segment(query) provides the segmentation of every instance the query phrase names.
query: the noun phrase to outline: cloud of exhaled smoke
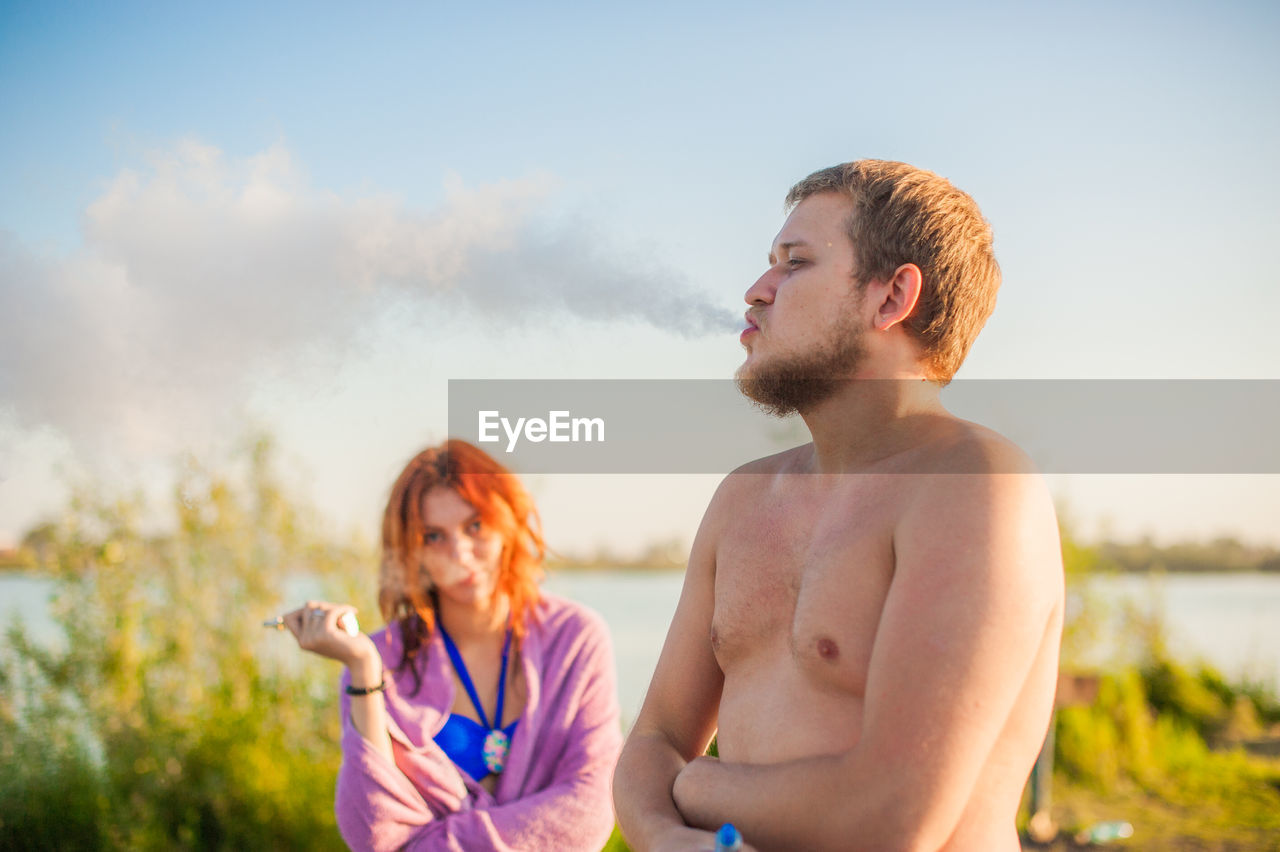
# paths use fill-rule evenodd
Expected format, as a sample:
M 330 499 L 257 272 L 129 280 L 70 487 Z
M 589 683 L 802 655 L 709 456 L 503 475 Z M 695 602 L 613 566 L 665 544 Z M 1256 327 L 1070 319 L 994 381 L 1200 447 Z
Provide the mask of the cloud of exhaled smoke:
M 0 232 L 0 398 L 24 424 L 50 424 L 75 437 L 121 430 L 138 437 L 200 421 L 211 409 L 242 399 L 253 372 L 302 353 L 340 358 L 343 347 L 391 301 L 452 304 L 516 323 L 544 311 L 562 311 L 592 319 L 644 319 L 661 328 L 690 335 L 732 327 L 733 315 L 697 296 L 667 272 L 625 264 L 593 234 L 537 222 L 538 206 L 552 188 L 546 177 L 469 188 L 451 178 L 440 208 L 417 212 L 388 197 L 345 198 L 307 185 L 285 149 L 278 147 L 238 162 L 211 147 L 188 141 L 152 159 L 145 171 L 122 171 L 86 210 L 84 247 L 73 257 L 40 257 L 11 235 Z

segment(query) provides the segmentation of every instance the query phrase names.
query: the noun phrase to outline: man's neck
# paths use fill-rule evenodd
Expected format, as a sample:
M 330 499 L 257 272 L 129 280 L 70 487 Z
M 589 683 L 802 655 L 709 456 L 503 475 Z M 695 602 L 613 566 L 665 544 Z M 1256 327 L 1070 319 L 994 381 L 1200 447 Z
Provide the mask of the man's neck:
M 938 416 L 948 416 L 939 399 L 941 387 L 919 375 L 889 378 L 858 378 L 842 382 L 835 392 L 802 416 L 813 438 L 814 454 L 812 462 L 815 473 L 847 473 L 862 470 L 872 464 L 916 445 L 923 437 L 921 425 Z

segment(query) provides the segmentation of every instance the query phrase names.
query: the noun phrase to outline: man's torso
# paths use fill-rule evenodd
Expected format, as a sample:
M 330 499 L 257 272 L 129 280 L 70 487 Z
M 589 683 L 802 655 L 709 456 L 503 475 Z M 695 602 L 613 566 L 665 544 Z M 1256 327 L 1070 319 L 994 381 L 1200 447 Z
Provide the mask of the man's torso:
M 861 722 L 862 697 L 877 625 L 893 572 L 892 531 L 896 505 L 902 500 L 906 477 L 745 474 L 741 497 L 716 547 L 715 608 L 712 627 L 712 646 L 726 678 L 720 706 L 718 748 L 727 759 L 761 764 L 838 751 L 855 745 Z
M 857 745 L 862 731 L 865 690 L 878 627 L 895 572 L 894 531 L 918 489 L 928 487 L 930 475 L 912 472 L 930 463 L 911 453 L 873 473 L 834 475 L 779 472 L 795 462 L 785 454 L 754 469 L 762 472 L 736 474 L 715 544 L 715 598 L 711 634 L 712 648 L 725 677 L 718 715 L 718 749 L 723 760 L 764 764 L 845 751 Z M 1012 822 L 1026 777 L 1044 734 L 1056 674 L 1058 625 L 1050 624 L 1018 701 L 982 771 L 958 831 L 946 848 L 1017 848 Z

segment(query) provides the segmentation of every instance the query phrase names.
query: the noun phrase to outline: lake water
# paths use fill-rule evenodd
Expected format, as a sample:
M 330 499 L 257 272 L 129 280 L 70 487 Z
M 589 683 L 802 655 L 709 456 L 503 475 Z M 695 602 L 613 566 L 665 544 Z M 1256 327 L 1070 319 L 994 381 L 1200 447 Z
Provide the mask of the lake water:
M 1097 580 L 1097 599 L 1113 617 L 1126 601 L 1142 611 L 1162 614 L 1174 656 L 1189 662 L 1202 658 L 1233 678 L 1245 678 L 1275 687 L 1280 684 L 1280 574 L 1230 574 L 1103 577 Z M 681 589 L 682 576 L 676 573 L 604 572 L 563 572 L 548 579 L 547 590 L 585 603 L 603 616 L 612 632 L 619 673 L 619 695 L 625 720 L 635 719 L 656 662 Z M 60 634 L 47 615 L 52 583 L 48 580 L 17 575 L 0 575 L 0 630 L 21 618 L 38 641 L 57 642 Z M 1095 657 L 1099 662 L 1114 658 L 1118 650 L 1105 637 Z
M 1127 575 L 1098 578 L 1098 597 L 1110 611 L 1113 626 L 1116 613 L 1126 601 L 1135 605 L 1138 610 L 1162 616 L 1173 658 L 1189 663 L 1199 661 L 1213 665 L 1230 678 L 1258 682 L 1274 688 L 1280 687 L 1280 574 L 1213 574 Z

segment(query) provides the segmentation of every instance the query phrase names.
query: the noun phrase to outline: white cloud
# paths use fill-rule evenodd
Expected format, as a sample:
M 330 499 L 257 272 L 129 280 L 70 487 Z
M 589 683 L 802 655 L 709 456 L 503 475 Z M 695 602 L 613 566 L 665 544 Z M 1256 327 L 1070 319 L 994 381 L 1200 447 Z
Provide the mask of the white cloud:
M 194 140 L 154 155 L 145 169 L 121 171 L 85 212 L 84 245 L 74 257 L 41 257 L 10 234 L 0 233 L 0 301 L 5 319 L 0 345 L 0 397 L 23 424 L 52 424 L 80 444 L 123 441 L 156 450 L 176 449 L 245 400 L 255 375 L 271 371 L 332 367 L 380 312 L 393 306 L 421 311 L 428 321 L 442 321 L 462 307 L 516 323 L 549 309 L 595 319 L 645 319 L 662 328 L 689 333 L 731 324 L 728 314 L 689 294 L 671 274 L 622 262 L 596 229 L 540 222 L 539 209 L 554 186 L 546 175 L 467 188 L 458 178 L 447 178 L 444 203 L 433 211 L 412 210 L 390 196 L 345 198 L 311 185 L 282 145 L 239 161 Z

